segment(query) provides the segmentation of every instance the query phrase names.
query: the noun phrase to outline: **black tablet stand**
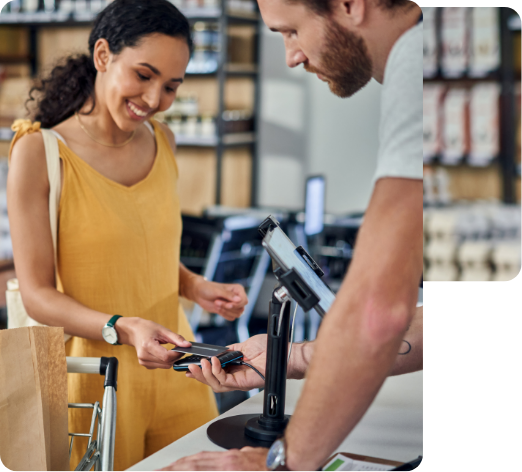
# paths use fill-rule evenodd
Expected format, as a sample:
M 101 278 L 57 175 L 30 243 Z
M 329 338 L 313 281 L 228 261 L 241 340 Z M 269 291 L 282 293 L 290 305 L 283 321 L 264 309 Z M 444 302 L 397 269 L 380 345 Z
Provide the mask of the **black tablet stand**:
M 249 446 L 258 447 L 269 447 L 273 441 L 283 434 L 290 416 L 284 414 L 285 406 L 287 364 L 291 311 L 290 297 L 284 286 L 279 286 L 274 289 L 269 307 L 269 314 L 267 340 L 267 354 L 263 410 L 262 414 L 241 415 L 223 418 L 211 424 L 206 431 L 210 440 L 217 445 L 227 449 Z
M 259 447 L 269 447 L 273 441 L 283 434 L 290 417 L 284 414 L 285 404 L 287 365 L 290 324 L 291 298 L 306 311 L 310 310 L 318 304 L 319 298 L 307 285 L 296 270 L 292 268 L 285 272 L 273 260 L 274 274 L 281 285 L 277 286 L 273 292 L 269 307 L 269 313 L 267 337 L 267 353 L 263 410 L 262 414 L 239 415 L 223 418 L 211 424 L 207 430 L 207 435 L 212 442 L 226 449 L 237 448 L 248 446 Z M 318 276 L 322 277 L 324 273 L 302 246 L 296 248 L 297 252 Z M 259 227 L 259 232 L 263 238 L 279 224 L 275 218 L 268 216 Z

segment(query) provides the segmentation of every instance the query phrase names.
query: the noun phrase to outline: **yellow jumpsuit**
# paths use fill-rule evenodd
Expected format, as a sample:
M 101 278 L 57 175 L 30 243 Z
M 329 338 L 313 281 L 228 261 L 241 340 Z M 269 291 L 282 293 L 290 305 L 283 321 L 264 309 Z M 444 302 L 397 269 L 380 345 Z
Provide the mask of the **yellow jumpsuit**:
M 104 177 L 60 142 L 59 147 L 64 177 L 59 212 L 58 255 L 58 289 L 84 305 L 101 312 L 152 320 L 192 341 L 194 337 L 178 299 L 180 244 L 182 225 L 177 188 L 178 171 L 174 155 L 166 137 L 157 123 L 153 122 L 156 138 L 157 154 L 151 171 L 145 179 L 129 188 Z M 149 370 L 139 365 L 134 347 L 124 345 L 112 346 L 105 342 L 73 337 L 66 345 L 67 356 L 117 357 L 119 362 L 115 456 L 114 470 L 124 470 L 217 416 L 218 412 L 212 391 L 206 386 L 170 369 Z M 103 380 L 101 376 L 69 374 L 69 402 L 94 402 L 103 398 Z M 69 432 L 88 433 L 91 416 L 90 410 L 69 410 Z M 77 466 L 86 447 L 86 441 L 76 437 L 70 468 Z M 26 132 L 37 131 L 37 123 L 31 130 L 19 130 L 13 142 Z

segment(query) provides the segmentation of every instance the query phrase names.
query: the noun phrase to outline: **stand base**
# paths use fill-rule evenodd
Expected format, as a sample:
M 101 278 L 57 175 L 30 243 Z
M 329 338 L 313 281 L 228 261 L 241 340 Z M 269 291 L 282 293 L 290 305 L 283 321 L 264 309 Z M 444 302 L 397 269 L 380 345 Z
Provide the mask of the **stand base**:
M 226 449 L 239 448 L 248 446 L 253 447 L 264 447 L 269 448 L 273 442 L 280 433 L 271 440 L 260 440 L 250 437 L 245 434 L 245 429 L 246 425 L 249 420 L 255 421 L 261 415 L 257 414 L 251 414 L 247 415 L 239 415 L 224 418 L 213 423 L 207 428 L 207 437 L 215 444 Z

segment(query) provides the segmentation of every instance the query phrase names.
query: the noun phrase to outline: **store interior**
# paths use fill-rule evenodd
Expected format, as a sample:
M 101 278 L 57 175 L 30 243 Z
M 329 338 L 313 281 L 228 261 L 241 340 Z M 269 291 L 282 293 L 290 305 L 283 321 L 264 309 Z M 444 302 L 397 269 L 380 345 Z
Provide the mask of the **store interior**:
M 287 68 L 282 37 L 264 26 L 252 0 L 229 1 L 224 13 L 216 1 L 192 2 L 187 0 L 175 2 L 188 17 L 192 26 L 195 48 L 185 79 L 171 108 L 155 118 L 168 124 L 176 136 L 180 202 L 183 215 L 181 261 L 191 270 L 219 282 L 238 282 L 245 286 L 249 299 L 244 315 L 237 321 L 229 322 L 185 301 L 184 307 L 198 341 L 225 345 L 266 331 L 268 302 L 275 283 L 269 257 L 262 247 L 257 227 L 270 214 L 274 215 L 294 242 L 307 248 L 325 271 L 327 283 L 336 291 L 349 265 L 358 228 L 370 197 L 378 147 L 380 87 L 374 80 L 352 98 L 342 100 L 332 95 L 327 85 L 301 68 Z M 51 6 L 49 2 L 10 2 L 0 14 L 0 260 L 0 285 L 15 276 L 6 205 L 7 158 L 13 120 L 27 117 L 25 104 L 32 81 L 43 74 L 67 54 L 86 51 L 91 21 L 105 2 L 62 1 Z M 314 339 L 321 319 L 315 312 L 306 313 L 297 309 L 293 340 Z M 221 412 L 246 398 L 246 392 L 217 394 Z M 0 329 L 7 326 L 5 298 L 0 298 Z M 312 205 L 308 209 L 312 216 L 305 218 L 306 184 Z
M 351 98 L 342 100 L 332 94 L 327 84 L 300 67 L 287 67 L 283 38 L 263 25 L 255 0 L 171 0 L 190 21 L 195 49 L 172 107 L 154 117 L 168 126 L 176 136 L 176 160 L 179 171 L 178 185 L 183 224 L 180 261 L 190 270 L 218 283 L 241 283 L 250 299 L 241 318 L 230 322 L 183 298 L 182 304 L 198 343 L 229 345 L 267 331 L 268 304 L 277 281 L 258 226 L 271 214 L 296 246 L 303 246 L 322 269 L 325 281 L 335 294 L 339 289 L 352 260 L 357 235 L 371 196 L 379 146 L 381 86 L 374 80 Z M 424 7 L 424 281 L 510 281 L 518 276 L 522 262 L 522 128 L 517 117 L 522 103 L 522 19 L 510 7 Z M 26 104 L 32 84 L 70 54 L 87 52 L 87 42 L 94 18 L 110 1 L 100 0 L 11 0 L 0 10 L 0 286 L 16 276 L 7 210 L 6 186 L 12 122 L 30 117 Z M 387 444 L 376 432 L 391 431 L 405 457 L 422 448 L 422 432 L 418 419 L 422 414 L 422 373 L 414 377 L 394 380 L 382 400 L 383 412 L 371 433 L 365 430 L 360 444 Z M 295 322 L 292 327 L 292 341 L 315 340 L 322 318 L 313 310 L 306 312 L 292 301 Z M 258 389 L 214 394 L 221 414 L 259 393 Z M 0 289 L 0 330 L 8 326 L 5 291 Z M 423 289 L 419 288 L 419 302 L 423 303 Z

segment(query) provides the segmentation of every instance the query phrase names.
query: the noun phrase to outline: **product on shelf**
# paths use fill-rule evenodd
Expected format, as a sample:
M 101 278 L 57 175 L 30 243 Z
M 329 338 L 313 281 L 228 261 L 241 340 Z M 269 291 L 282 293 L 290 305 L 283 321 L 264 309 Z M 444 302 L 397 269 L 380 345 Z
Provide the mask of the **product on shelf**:
M 499 135 L 499 111 L 500 85 L 497 83 L 484 83 L 476 85 L 471 89 L 470 105 L 470 150 L 468 161 L 471 165 L 482 166 L 488 165 L 492 160 L 498 156 L 500 150 Z
M 193 26 L 193 36 L 195 49 L 187 68 L 186 72 L 189 74 L 198 74 L 213 73 L 217 71 L 219 58 L 220 42 L 219 26 L 217 23 L 197 21 Z
M 493 247 L 491 241 L 465 241 L 459 246 L 457 257 L 457 261 L 461 268 L 460 281 L 490 281 L 492 276 L 491 257 Z
M 445 87 L 439 84 L 426 84 L 423 88 L 423 156 L 424 162 L 429 162 L 440 154 L 442 150 L 441 133 L 441 106 Z
M 463 203 L 441 208 L 426 208 L 424 216 L 424 253 L 425 271 L 424 276 L 426 280 L 458 280 L 467 281 L 490 280 L 509 280 L 520 271 L 520 206 L 495 203 L 480 202 L 476 203 Z
M 467 71 L 469 60 L 469 20 L 470 8 L 464 7 L 450 7 L 442 9 L 441 26 L 441 39 L 442 43 L 441 60 L 441 72 L 446 77 L 462 77 Z
M 423 13 L 423 26 L 424 30 L 423 37 L 423 76 L 429 78 L 434 77 L 438 71 L 438 45 L 437 38 L 436 15 L 437 7 L 425 7 L 422 9 Z
M 443 106 L 443 120 L 442 131 L 443 147 L 441 155 L 441 161 L 445 164 L 454 165 L 460 163 L 463 158 L 469 151 L 469 128 L 468 124 L 469 110 L 469 95 L 468 90 L 459 88 L 451 88 L 446 95 Z
M 470 56 L 469 75 L 473 77 L 482 77 L 498 69 L 501 60 L 500 53 L 500 27 L 499 10 L 495 7 L 481 7 L 471 9 L 472 24 L 470 46 Z
M 520 243 L 513 241 L 499 242 L 492 250 L 491 258 L 492 262 L 496 268 L 496 270 L 493 276 L 492 280 L 497 281 L 506 281 L 514 279 L 520 273 L 520 266 L 518 262 L 521 258 L 521 252 Z

